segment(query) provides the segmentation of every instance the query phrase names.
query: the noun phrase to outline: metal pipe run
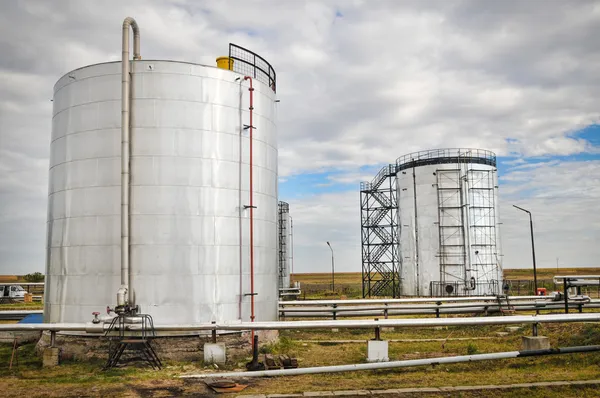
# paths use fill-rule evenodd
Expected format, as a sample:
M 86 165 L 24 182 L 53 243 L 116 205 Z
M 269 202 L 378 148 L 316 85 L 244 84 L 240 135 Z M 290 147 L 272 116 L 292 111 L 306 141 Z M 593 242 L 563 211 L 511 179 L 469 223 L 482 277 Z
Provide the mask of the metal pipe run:
M 281 312 L 291 313 L 300 312 L 345 312 L 349 311 L 404 310 L 451 309 L 459 309 L 480 308 L 497 309 L 501 307 L 508 307 L 492 302 L 475 302 L 471 303 L 430 304 L 398 305 L 356 306 L 318 307 L 297 307 L 287 308 L 283 307 L 278 310 Z M 563 301 L 541 301 L 527 301 L 510 303 L 510 307 L 545 307 L 555 305 L 563 306 Z M 592 300 L 588 301 L 576 300 L 569 300 L 569 304 L 573 306 L 585 305 L 584 306 L 595 304 L 600 305 L 600 300 Z
M 385 316 L 412 315 L 431 315 L 454 314 L 475 314 L 473 313 L 489 314 L 501 312 L 501 308 L 497 306 L 483 306 L 479 307 L 457 308 L 406 309 L 390 310 L 364 310 L 340 311 L 340 308 L 323 310 L 320 312 L 302 311 L 295 308 L 294 311 L 280 310 L 279 312 L 282 317 L 305 318 L 320 318 L 351 317 Z M 531 305 L 514 307 L 514 311 L 540 311 L 563 310 L 564 304 L 549 304 L 547 305 Z M 581 309 L 596 309 L 600 308 L 600 304 L 578 304 L 570 303 L 569 308 L 578 310 Z
M 249 234 L 250 256 L 250 282 L 251 314 L 250 319 L 253 323 L 255 319 L 255 301 L 254 278 L 254 227 L 253 176 L 253 108 L 253 94 L 254 90 L 252 77 L 248 76 L 244 76 L 244 79 L 249 81 L 249 132 L 249 219 L 250 229 Z M 254 329 L 252 329 L 252 335 L 251 335 L 253 347 L 254 347 Z
M 141 60 L 140 51 L 140 32 L 136 21 L 130 17 L 126 17 L 123 23 L 122 42 L 122 72 L 121 115 L 121 218 L 121 286 L 117 294 L 117 305 L 125 305 L 125 295 L 128 294 L 127 298 L 129 304 L 133 304 L 134 299 L 133 290 L 131 287 L 131 275 L 129 257 L 129 245 L 130 239 L 129 235 L 130 223 L 130 127 L 131 120 L 130 107 L 130 88 L 129 29 L 132 28 L 134 37 L 134 60 Z
M 472 297 L 440 297 L 418 298 L 392 299 L 361 299 L 339 300 L 308 300 L 282 301 L 278 302 L 280 306 L 293 306 L 332 305 L 334 304 L 339 305 L 384 304 L 418 303 L 457 302 L 484 301 L 495 302 L 499 301 L 497 296 L 474 296 Z M 551 295 L 547 296 L 539 296 L 532 295 L 528 296 L 509 296 L 508 299 L 510 302 L 524 300 L 555 300 L 555 297 Z
M 600 351 L 600 345 L 592 346 L 580 346 L 551 349 L 520 351 L 515 351 L 470 355 L 447 357 L 430 358 L 410 360 L 372 363 L 328 366 L 290 369 L 271 370 L 247 372 L 229 372 L 206 374 L 183 375 L 179 378 L 215 378 L 257 377 L 286 376 L 325 373 L 335 373 L 353 371 L 391 369 L 405 367 L 446 364 L 515 358 L 579 353 L 594 352 Z
M 155 331 L 187 331 L 191 332 L 203 330 L 232 331 L 263 330 L 294 330 L 299 329 L 358 328 L 371 329 L 377 327 L 418 327 L 503 325 L 520 324 L 575 322 L 600 322 L 600 313 L 586 313 L 584 314 L 531 315 L 484 317 L 436 318 L 421 318 L 370 320 L 332 320 L 304 321 L 260 322 L 221 323 L 189 324 L 155 325 Z M 53 331 L 86 331 L 92 333 L 101 333 L 108 328 L 108 324 L 76 323 L 48 323 L 44 324 L 0 324 L 0 331 L 23 331 L 28 330 Z M 139 325 L 132 324 L 126 329 L 132 331 L 139 330 Z

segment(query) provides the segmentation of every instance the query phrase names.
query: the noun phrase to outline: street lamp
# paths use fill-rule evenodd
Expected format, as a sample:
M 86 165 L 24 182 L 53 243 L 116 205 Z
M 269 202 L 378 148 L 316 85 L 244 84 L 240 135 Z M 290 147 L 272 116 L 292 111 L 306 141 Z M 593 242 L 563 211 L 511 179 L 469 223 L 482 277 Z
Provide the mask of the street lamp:
M 528 213 L 530 220 L 530 229 L 531 237 L 532 253 L 533 261 L 534 281 L 535 295 L 539 294 L 538 293 L 537 288 L 538 287 L 537 282 L 536 257 L 535 259 L 534 235 L 533 228 L 532 216 L 531 212 L 518 206 L 514 205 L 512 206 L 516 208 L 527 213 Z
M 329 247 L 331 251 L 332 270 L 332 289 L 333 293 L 335 291 L 334 276 L 334 254 L 333 249 L 329 241 L 326 242 Z

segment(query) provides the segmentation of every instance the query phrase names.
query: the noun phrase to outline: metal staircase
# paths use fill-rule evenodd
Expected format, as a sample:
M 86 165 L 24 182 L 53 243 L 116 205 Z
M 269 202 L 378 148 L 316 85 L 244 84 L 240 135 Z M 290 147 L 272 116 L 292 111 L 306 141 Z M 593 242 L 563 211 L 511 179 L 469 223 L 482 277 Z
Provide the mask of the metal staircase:
M 362 287 L 363 297 L 380 296 L 389 296 L 396 297 L 400 296 L 400 265 L 398 251 L 398 233 L 396 177 L 396 167 L 393 163 L 382 168 L 372 182 L 362 182 L 360 186 L 361 212 L 362 281 Z
M 128 351 L 132 351 L 133 357 L 129 360 L 140 359 L 151 365 L 153 369 L 162 369 L 162 364 L 151 344 L 151 340 L 156 337 L 152 316 L 145 314 L 132 314 L 126 313 L 120 314 L 112 320 L 104 336 L 109 339 L 109 352 L 108 359 L 103 370 L 109 369 L 117 366 L 123 354 Z M 136 325 L 136 330 L 131 332 L 127 331 L 127 326 Z

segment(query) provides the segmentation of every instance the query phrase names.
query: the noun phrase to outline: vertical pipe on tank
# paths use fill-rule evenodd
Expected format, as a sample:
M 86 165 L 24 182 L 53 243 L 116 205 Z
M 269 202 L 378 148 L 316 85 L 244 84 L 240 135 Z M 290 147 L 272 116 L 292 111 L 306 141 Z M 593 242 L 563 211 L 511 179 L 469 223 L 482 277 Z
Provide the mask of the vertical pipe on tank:
M 250 239 L 250 274 L 251 315 L 250 317 L 252 323 L 255 319 L 255 307 L 254 274 L 254 223 L 253 212 L 254 208 L 253 199 L 253 122 L 253 90 L 254 92 L 252 76 L 245 76 L 243 80 L 249 80 L 250 85 L 249 90 L 249 168 L 249 193 L 250 227 L 250 231 L 249 235 Z M 254 330 L 252 330 L 252 338 L 254 343 Z
M 242 146 L 243 132 L 242 109 L 242 100 L 243 96 L 242 85 L 242 79 L 238 78 L 239 82 L 239 121 L 240 125 L 239 138 L 239 186 L 238 190 L 239 208 L 239 288 L 238 311 L 238 318 L 242 321 L 242 311 L 243 289 L 243 224 L 242 220 L 243 214 L 242 191 L 242 164 L 243 156 L 242 152 L 243 144 Z
M 132 28 L 134 36 L 134 60 L 141 60 L 140 51 L 140 35 L 139 28 L 136 21 L 130 17 L 126 17 L 123 23 L 122 36 L 122 95 L 121 102 L 122 106 L 121 113 L 121 138 L 122 142 L 121 149 L 121 286 L 117 295 L 117 305 L 125 305 L 125 294 L 128 294 L 128 299 L 129 304 L 133 304 L 133 291 L 131 288 L 131 273 L 129 261 L 129 243 L 130 209 L 129 203 L 130 195 L 130 107 L 130 75 L 129 52 L 129 28 Z
M 419 239 L 418 216 L 417 188 L 416 181 L 416 176 L 415 165 L 413 164 L 412 172 L 413 182 L 413 188 L 414 210 L 414 215 L 415 223 L 414 227 L 415 233 L 415 257 L 416 279 L 416 295 L 419 296 L 420 294 L 420 288 L 419 259 Z
M 470 285 L 470 282 L 472 274 L 471 241 L 471 226 L 469 211 L 469 196 L 468 173 L 469 164 L 464 162 L 468 161 L 466 157 L 470 151 L 465 152 L 465 160 L 461 162 L 460 153 L 458 158 L 459 164 L 459 185 L 461 193 L 461 209 L 463 221 L 463 228 L 465 256 L 465 263 L 464 278 L 465 288 L 469 288 L 474 291 L 476 287 Z M 463 175 L 463 162 L 465 165 L 465 170 Z

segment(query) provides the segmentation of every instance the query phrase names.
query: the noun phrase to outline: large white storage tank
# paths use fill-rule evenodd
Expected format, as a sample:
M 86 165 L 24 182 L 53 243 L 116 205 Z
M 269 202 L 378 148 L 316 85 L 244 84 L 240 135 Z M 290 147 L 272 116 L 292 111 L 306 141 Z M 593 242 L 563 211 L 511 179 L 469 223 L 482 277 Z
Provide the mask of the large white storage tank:
M 240 73 L 211 66 L 164 60 L 137 60 L 131 62 L 130 254 L 131 290 L 141 312 L 152 315 L 156 323 L 198 323 L 214 321 L 250 321 L 249 148 L 249 84 Z M 81 322 L 91 320 L 93 311 L 104 311 L 107 305 L 113 305 L 120 285 L 121 211 L 121 61 L 80 67 L 59 79 L 54 88 L 49 193 L 45 322 Z M 254 271 L 256 321 L 277 320 L 278 280 L 277 251 L 277 141 L 275 125 L 275 86 L 255 78 L 253 96 Z
M 464 295 L 493 295 L 501 293 L 502 272 L 498 223 L 498 179 L 495 153 L 479 149 L 439 149 L 408 154 L 396 160 L 396 182 L 398 199 L 399 251 L 402 295 L 433 296 Z

